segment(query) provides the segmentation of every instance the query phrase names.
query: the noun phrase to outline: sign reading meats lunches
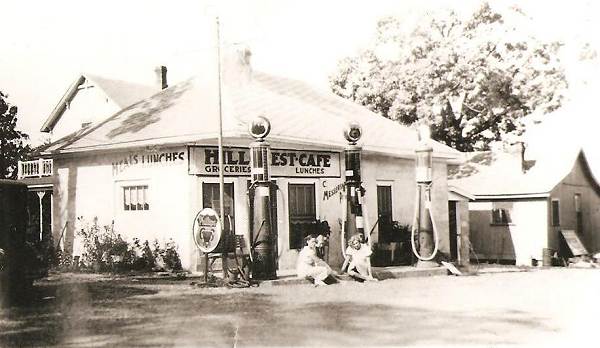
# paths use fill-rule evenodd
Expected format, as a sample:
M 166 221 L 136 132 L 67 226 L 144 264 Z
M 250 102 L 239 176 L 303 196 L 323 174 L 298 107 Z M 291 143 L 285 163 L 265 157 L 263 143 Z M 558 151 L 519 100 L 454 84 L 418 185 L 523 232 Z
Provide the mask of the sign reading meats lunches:
M 340 177 L 340 153 L 332 152 L 279 149 L 271 149 L 270 159 L 271 175 L 275 177 Z M 189 146 L 189 174 L 198 175 L 215 176 L 219 175 L 219 155 L 217 147 L 211 147 Z M 250 176 L 251 171 L 250 162 L 250 150 L 246 148 L 238 148 L 226 147 L 223 151 L 224 162 L 223 167 L 225 176 Z

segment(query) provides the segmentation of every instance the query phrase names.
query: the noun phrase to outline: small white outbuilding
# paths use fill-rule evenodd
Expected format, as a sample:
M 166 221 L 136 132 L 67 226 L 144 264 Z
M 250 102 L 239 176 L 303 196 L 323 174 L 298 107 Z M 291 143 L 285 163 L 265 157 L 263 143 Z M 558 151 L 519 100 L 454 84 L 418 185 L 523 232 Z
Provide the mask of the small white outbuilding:
M 526 160 L 523 146 L 517 146 L 505 152 L 482 152 L 469 154 L 466 162 L 450 175 L 449 185 L 462 188 L 473 196 L 469 204 L 470 238 L 474 255 L 480 260 L 514 263 L 518 265 L 529 265 L 541 263 L 556 253 L 560 257 L 566 258 L 583 252 L 592 253 L 600 250 L 600 185 L 591 172 L 583 150 L 577 149 L 559 152 L 550 151 L 544 156 L 539 156 L 534 160 Z M 571 239 L 579 239 L 586 251 L 571 249 L 576 246 L 568 243 Z

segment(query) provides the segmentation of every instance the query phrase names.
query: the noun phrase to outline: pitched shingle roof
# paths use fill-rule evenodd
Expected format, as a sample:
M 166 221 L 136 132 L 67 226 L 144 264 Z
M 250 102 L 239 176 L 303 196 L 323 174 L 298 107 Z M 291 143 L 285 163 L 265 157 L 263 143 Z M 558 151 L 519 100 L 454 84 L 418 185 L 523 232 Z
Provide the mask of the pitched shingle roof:
M 145 85 L 128 81 L 112 79 L 90 74 L 83 75 L 99 88 L 103 90 L 109 98 L 115 102 L 119 107 L 123 108 L 128 106 L 159 92 L 160 88 L 153 86 Z
M 448 185 L 463 189 L 474 195 L 476 199 L 495 197 L 499 198 L 517 196 L 545 196 L 568 175 L 575 165 L 576 161 L 581 160 L 593 186 L 599 188 L 598 183 L 589 169 L 584 152 L 580 149 L 565 151 L 561 153 L 549 153 L 543 157 L 539 157 L 534 161 L 526 162 L 526 167 L 531 167 L 524 173 L 522 169 L 521 155 L 519 151 L 495 152 L 490 151 L 469 153 L 464 154 L 466 161 L 455 170 L 450 172 L 449 176 Z
M 223 132 L 226 143 L 247 137 L 247 123 L 257 115 L 264 115 L 271 121 L 272 129 L 268 139 L 273 142 L 322 146 L 342 149 L 346 144 L 342 134 L 348 120 L 357 120 L 363 129 L 363 137 L 360 142 L 364 150 L 400 156 L 412 156 L 418 143 L 416 131 L 391 120 L 382 117 L 348 100 L 327 92 L 318 90 L 303 82 L 254 71 L 242 66 L 242 68 L 224 69 L 222 80 L 222 108 Z M 113 149 L 137 146 L 208 142 L 217 138 L 218 132 L 219 100 L 217 79 L 205 78 L 215 73 L 192 78 L 170 87 L 146 99 L 125 108 L 111 117 L 84 130 L 58 141 L 48 148 L 47 152 L 74 152 L 99 149 Z M 432 142 L 436 156 L 455 158 L 458 152 L 440 143 Z

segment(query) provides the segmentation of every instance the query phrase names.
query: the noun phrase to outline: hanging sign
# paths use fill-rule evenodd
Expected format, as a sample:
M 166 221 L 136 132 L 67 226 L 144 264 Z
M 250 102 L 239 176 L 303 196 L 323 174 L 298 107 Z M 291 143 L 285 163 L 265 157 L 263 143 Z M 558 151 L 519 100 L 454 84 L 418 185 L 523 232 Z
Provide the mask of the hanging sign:
M 216 211 L 210 208 L 204 208 L 195 217 L 193 225 L 193 239 L 198 248 L 203 252 L 208 253 L 213 251 L 217 246 L 220 240 L 221 234 L 221 223 L 218 215 Z
M 270 149 L 270 162 L 271 176 L 284 177 L 340 177 L 340 153 L 336 152 L 278 149 Z M 217 147 L 211 147 L 189 146 L 189 174 L 198 175 L 215 176 L 219 175 L 219 153 Z M 250 176 L 251 172 L 250 161 L 250 150 L 242 147 L 238 148 L 226 147 L 223 151 L 223 168 L 225 176 Z

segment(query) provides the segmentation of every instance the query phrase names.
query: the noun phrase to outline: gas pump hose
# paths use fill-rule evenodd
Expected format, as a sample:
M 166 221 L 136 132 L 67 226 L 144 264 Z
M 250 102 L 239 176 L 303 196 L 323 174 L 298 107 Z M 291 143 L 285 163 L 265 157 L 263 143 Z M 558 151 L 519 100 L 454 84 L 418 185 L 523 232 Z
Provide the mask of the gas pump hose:
M 366 234 L 365 238 L 367 238 L 367 245 L 372 252 L 372 243 L 371 234 L 374 229 L 369 230 L 368 225 L 369 227 L 368 212 L 367 204 L 363 204 L 365 194 L 365 190 L 363 189 L 360 194 L 361 199 L 359 203 L 361 204 L 363 212 L 363 230 L 366 231 L 370 231 Z M 371 263 L 371 257 L 367 258 L 368 268 L 368 275 L 373 278 L 373 275 Z
M 420 198 L 419 193 L 420 190 L 417 190 L 416 194 L 415 205 L 415 212 L 413 220 L 413 224 L 411 230 L 411 246 L 413 253 L 419 260 L 424 261 L 429 261 L 433 259 L 436 255 L 438 251 L 438 247 L 439 243 L 437 229 L 433 215 L 431 211 L 431 201 L 428 199 L 426 199 L 425 206 L 431 220 L 433 229 L 434 249 L 429 257 L 424 257 L 416 250 L 415 243 L 415 232 L 417 229 L 417 223 L 419 212 L 419 205 L 418 203 Z
M 368 211 L 365 204 L 360 203 L 363 208 L 363 230 L 370 232 L 364 237 L 367 239 L 367 244 L 369 248 L 373 248 L 372 247 L 371 233 L 373 232 L 375 225 L 370 231 L 368 228 Z M 345 252 L 346 245 L 345 234 L 345 221 L 342 220 L 341 233 L 341 249 L 344 260 L 341 270 L 342 274 L 344 272 L 349 263 L 347 256 Z M 342 204 L 342 217 L 347 217 L 347 204 Z M 369 275 L 372 276 L 372 269 L 369 257 L 368 262 Z M 365 196 L 362 193 L 361 198 Z
M 282 216 L 289 216 L 286 214 L 288 214 L 286 210 L 287 205 L 283 191 L 278 187 L 280 186 L 276 185 L 276 192 L 278 192 L 281 194 L 282 204 Z M 281 239 L 277 237 L 277 244 L 278 248 L 277 249 L 278 259 L 280 258 L 283 252 L 283 245 L 279 244 L 281 243 Z M 274 222 L 278 224 L 278 221 Z
M 341 239 L 340 237 L 341 245 L 341 251 L 344 258 L 344 260 L 343 264 L 341 268 L 341 272 L 344 273 L 346 268 L 348 265 L 348 260 L 347 256 L 345 252 L 346 245 L 345 234 L 345 229 L 346 221 L 343 219 L 346 219 L 347 207 L 346 197 L 342 194 L 342 202 L 343 200 L 342 209 L 342 214 L 341 235 Z

